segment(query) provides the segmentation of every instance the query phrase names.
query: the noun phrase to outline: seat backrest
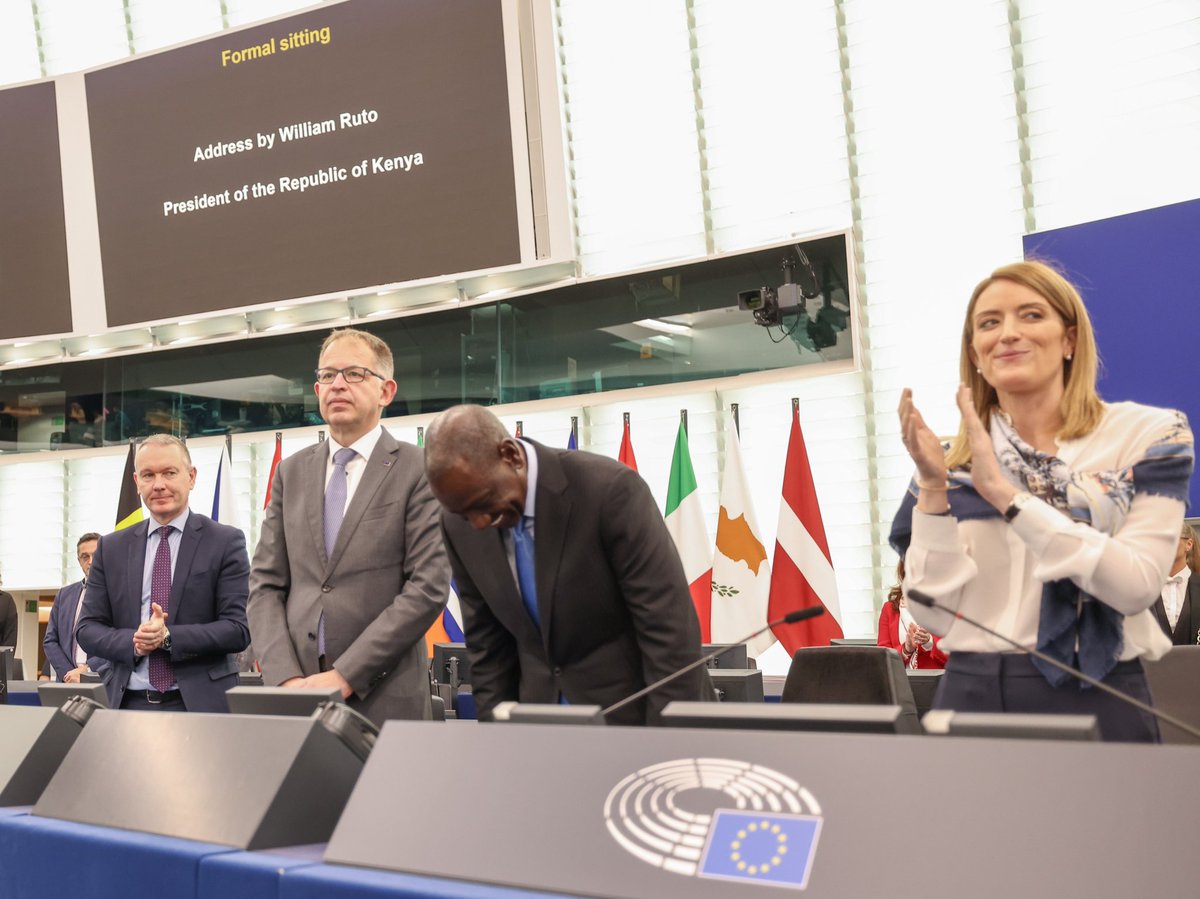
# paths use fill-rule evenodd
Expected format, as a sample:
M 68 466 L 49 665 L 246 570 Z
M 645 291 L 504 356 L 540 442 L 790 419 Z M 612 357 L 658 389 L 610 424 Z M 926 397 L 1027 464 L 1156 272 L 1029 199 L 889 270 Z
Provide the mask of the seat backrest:
M 1195 726 L 1200 726 L 1200 691 L 1196 688 L 1200 680 L 1200 645 L 1177 645 L 1161 658 L 1153 662 L 1143 661 L 1143 666 L 1155 707 Z M 1159 722 L 1163 743 L 1200 743 L 1195 737 L 1165 722 Z
M 906 732 L 921 733 L 913 695 L 900 655 L 886 646 L 835 646 L 802 648 L 795 653 L 782 693 L 782 702 L 884 705 L 900 705 Z

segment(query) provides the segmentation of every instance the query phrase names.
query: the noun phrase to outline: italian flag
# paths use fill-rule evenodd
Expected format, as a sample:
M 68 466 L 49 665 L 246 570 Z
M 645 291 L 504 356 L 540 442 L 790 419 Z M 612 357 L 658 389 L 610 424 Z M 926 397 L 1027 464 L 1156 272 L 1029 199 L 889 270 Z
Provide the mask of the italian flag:
M 711 602 L 712 550 L 704 520 L 686 432 L 681 421 L 675 445 L 669 479 L 665 516 L 667 528 L 680 556 L 701 627 L 702 642 L 711 643 Z

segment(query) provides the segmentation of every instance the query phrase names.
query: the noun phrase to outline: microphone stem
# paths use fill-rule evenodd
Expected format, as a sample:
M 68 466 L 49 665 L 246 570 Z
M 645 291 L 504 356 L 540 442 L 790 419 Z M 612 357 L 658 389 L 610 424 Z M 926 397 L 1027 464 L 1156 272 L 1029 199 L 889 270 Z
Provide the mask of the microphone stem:
M 767 630 L 784 623 L 789 616 L 785 616 L 769 623 L 735 643 L 728 644 L 715 651 L 703 656 L 684 667 L 647 686 L 601 711 L 601 716 L 606 717 L 610 714 L 640 699 L 689 672 L 718 658 L 735 647 L 753 639 Z
M 1006 643 L 1019 651 L 1026 653 L 1136 708 L 1176 727 L 1200 740 L 1200 730 L 1176 717 L 1142 702 L 1134 697 L 1112 687 L 1095 678 L 1060 661 L 1033 647 L 1026 646 L 960 612 L 951 610 L 930 598 L 930 607 L 940 609 Z

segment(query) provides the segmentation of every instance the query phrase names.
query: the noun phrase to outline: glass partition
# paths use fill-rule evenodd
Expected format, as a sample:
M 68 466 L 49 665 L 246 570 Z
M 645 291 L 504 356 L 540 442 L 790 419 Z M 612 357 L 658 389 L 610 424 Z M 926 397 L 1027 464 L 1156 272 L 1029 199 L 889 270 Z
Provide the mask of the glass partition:
M 853 365 L 854 347 L 845 237 L 836 236 L 498 299 L 493 302 L 392 319 L 374 318 L 355 324 L 376 333 L 393 347 L 399 390 L 386 418 L 435 412 L 461 402 L 497 404 L 669 384 L 829 362 Z M 0 371 L 0 452 L 25 452 L 110 445 L 156 432 L 192 437 L 309 426 L 321 423 L 312 381 L 323 330 Z M 762 326 L 755 318 L 770 318 L 772 301 L 779 307 L 778 324 Z M 763 305 L 758 312 L 738 307 L 741 292 L 747 306 Z

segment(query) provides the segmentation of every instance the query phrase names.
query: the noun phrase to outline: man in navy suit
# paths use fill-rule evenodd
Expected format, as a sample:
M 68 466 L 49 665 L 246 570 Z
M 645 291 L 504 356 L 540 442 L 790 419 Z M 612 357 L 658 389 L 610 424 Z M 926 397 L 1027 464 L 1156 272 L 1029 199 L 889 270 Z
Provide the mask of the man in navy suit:
M 60 589 L 54 599 L 48 621 L 43 642 L 48 666 L 52 671 L 53 679 L 66 683 L 79 683 L 81 674 L 100 670 L 108 665 L 102 660 L 83 657 L 74 639 L 75 624 L 78 616 L 80 599 L 100 537 L 99 533 L 89 532 L 80 537 L 77 543 L 77 559 L 84 576 L 82 580 L 67 585 Z
M 89 654 L 106 659 L 112 666 L 106 682 L 111 707 L 126 709 L 219 712 L 228 711 L 225 691 L 237 683 L 237 656 L 250 642 L 245 610 L 248 587 L 249 564 L 243 532 L 188 510 L 188 498 L 197 476 L 184 442 L 170 435 L 154 435 L 141 442 L 136 454 L 134 480 L 152 519 L 101 537 L 92 564 L 76 634 L 77 643 Z

